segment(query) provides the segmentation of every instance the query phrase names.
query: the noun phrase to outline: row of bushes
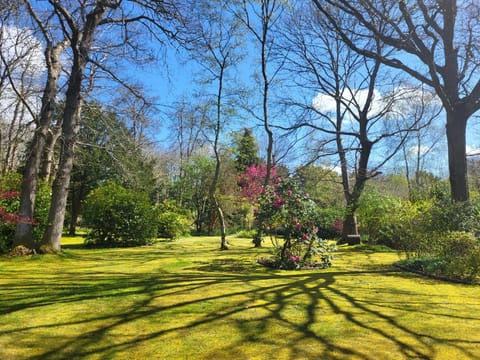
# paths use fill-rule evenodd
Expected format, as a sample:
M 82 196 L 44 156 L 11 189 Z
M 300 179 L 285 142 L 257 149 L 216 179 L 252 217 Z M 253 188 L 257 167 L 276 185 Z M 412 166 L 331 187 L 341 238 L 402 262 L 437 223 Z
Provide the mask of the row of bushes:
M 480 202 L 475 200 L 468 203 L 453 203 L 448 195 L 441 192 L 435 194 L 430 199 L 418 200 L 414 202 L 391 197 L 374 192 L 368 192 L 363 199 L 359 212 L 361 232 L 368 235 L 368 242 L 374 244 L 381 244 L 403 251 L 407 258 L 401 265 L 437 276 L 442 276 L 457 280 L 468 281 L 475 281 L 480 274 L 480 243 L 478 239 L 480 232 Z

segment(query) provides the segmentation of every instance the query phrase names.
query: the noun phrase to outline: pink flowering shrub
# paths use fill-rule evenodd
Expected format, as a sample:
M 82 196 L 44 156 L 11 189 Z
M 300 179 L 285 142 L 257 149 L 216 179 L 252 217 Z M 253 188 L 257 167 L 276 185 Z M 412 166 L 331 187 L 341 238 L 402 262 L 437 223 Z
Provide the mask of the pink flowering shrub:
M 275 251 L 273 259 L 259 259 L 260 264 L 285 269 L 299 269 L 313 267 L 330 267 L 332 258 L 331 253 L 332 249 L 325 240 L 318 237 L 318 230 L 315 219 L 318 212 L 318 207 L 298 186 L 292 179 L 282 180 L 278 178 L 274 186 L 268 186 L 258 199 L 259 208 L 256 214 L 257 220 L 263 227 L 264 233 L 275 239 Z
M 252 165 L 246 168 L 244 173 L 239 175 L 238 183 L 241 188 L 241 192 L 243 197 L 247 199 L 251 204 L 257 204 L 259 196 L 263 193 L 267 169 L 266 164 L 262 164 L 260 165 Z M 270 177 L 275 180 L 276 172 L 276 168 L 272 167 Z M 271 181 L 270 185 L 273 185 L 274 181 Z

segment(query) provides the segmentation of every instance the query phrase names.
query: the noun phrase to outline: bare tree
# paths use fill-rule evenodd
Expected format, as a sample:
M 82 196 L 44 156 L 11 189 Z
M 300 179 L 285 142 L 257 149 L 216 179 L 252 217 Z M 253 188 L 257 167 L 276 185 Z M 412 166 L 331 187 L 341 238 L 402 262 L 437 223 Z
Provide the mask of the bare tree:
M 375 59 L 393 68 L 401 70 L 423 83 L 433 88 L 443 104 L 446 115 L 446 126 L 451 194 L 454 201 L 468 201 L 469 197 L 467 174 L 466 147 L 466 129 L 468 120 L 480 107 L 480 81 L 478 77 L 478 71 L 480 63 L 480 51 L 477 45 L 477 39 L 480 28 L 479 6 L 475 2 L 450 0 L 434 1 L 415 0 L 403 1 L 347 0 L 313 0 L 313 2 L 329 21 L 334 29 L 351 48 L 367 57 Z M 373 52 L 354 39 L 358 36 L 375 39 L 391 50 L 380 54 Z M 343 27 L 337 10 L 358 20 L 358 26 L 354 28 Z
M 294 97 L 286 101 L 301 111 L 290 129 L 296 131 L 306 131 L 310 133 L 310 139 L 318 137 L 315 159 L 324 156 L 337 156 L 339 164 L 346 207 L 342 237 L 343 242 L 351 243 L 359 240 L 357 224 L 355 213 L 359 205 L 359 200 L 366 183 L 371 178 L 379 174 L 381 167 L 397 153 L 409 133 L 415 126 L 420 127 L 420 119 L 404 121 L 404 117 L 397 105 L 400 99 L 405 99 L 413 95 L 412 91 L 382 71 L 382 63 L 376 59 L 371 60 L 351 50 L 334 31 L 330 31 L 327 25 L 313 8 L 300 6 L 286 25 L 286 33 L 285 45 L 288 68 L 296 85 L 303 89 L 302 93 L 310 94 L 311 98 L 303 98 Z M 379 42 L 371 41 L 369 50 L 381 56 L 383 49 Z M 341 23 L 348 28 L 355 26 L 353 22 Z M 372 155 L 380 147 L 381 154 Z M 387 140 L 391 141 L 388 146 L 384 145 Z
M 402 145 L 401 150 L 401 154 L 404 165 L 405 176 L 407 181 L 410 199 L 414 200 L 420 190 L 424 187 L 422 183 L 422 176 L 425 172 L 426 166 L 426 161 L 432 153 L 436 151 L 443 137 L 443 132 L 439 129 L 437 120 L 442 110 L 441 105 L 434 93 L 425 90 L 422 85 L 415 93 L 417 95 L 398 105 L 397 105 L 407 121 L 412 121 L 416 124 L 408 135 L 406 140 Z
M 51 44 L 52 52 L 58 54 L 68 45 L 69 62 L 70 66 L 62 116 L 61 150 L 58 168 L 52 187 L 52 196 L 47 229 L 40 245 L 31 242 L 31 230 L 24 231 L 21 227 L 17 229 L 15 245 L 24 245 L 45 251 L 59 251 L 69 183 L 73 164 L 75 142 L 77 137 L 81 120 L 81 109 L 87 93 L 93 88 L 95 78 L 101 72 L 128 87 L 107 64 L 105 60 L 117 56 L 130 54 L 132 58 L 139 56 L 144 48 L 133 34 L 146 29 L 153 39 L 164 41 L 174 36 L 176 31 L 171 25 L 178 21 L 177 4 L 166 1 L 151 0 L 133 1 L 133 5 L 126 1 L 118 0 L 94 0 L 79 2 L 69 1 L 61 2 L 50 0 L 35 10 L 31 2 L 23 0 L 33 19 L 44 35 L 47 46 Z M 53 95 L 58 89 L 54 82 L 47 83 L 42 104 L 46 115 L 51 114 Z M 25 171 L 33 173 L 31 177 L 24 176 L 32 182 L 37 182 L 39 162 L 32 154 L 33 160 L 28 164 Z M 29 186 L 24 192 L 22 188 L 22 195 L 31 199 L 28 204 L 34 204 L 35 186 Z M 54 64 L 60 66 L 58 55 L 51 64 L 47 64 L 48 71 L 55 69 Z M 62 40 L 55 43 L 50 38 L 54 36 Z M 35 154 L 40 156 L 43 148 Z M 46 132 L 41 138 L 46 139 Z M 48 77 L 55 80 L 59 77 Z
M 175 105 L 175 110 L 169 116 L 171 123 L 171 131 L 174 137 L 173 141 L 169 144 L 175 151 L 177 155 L 177 168 L 175 172 L 179 178 L 177 191 L 175 197 L 181 207 L 184 202 L 184 188 L 185 168 L 189 161 L 196 151 L 204 146 L 206 142 L 204 134 L 207 123 L 208 114 L 207 107 L 201 105 L 188 103 L 184 99 Z
M 56 98 L 58 93 L 58 82 L 62 68 L 60 59 L 61 55 L 69 44 L 69 40 L 63 37 L 59 40 L 55 40 L 49 31 L 48 27 L 49 21 L 44 19 L 39 18 L 29 2 L 25 2 L 25 6 L 35 26 L 39 29 L 45 42 L 45 49 L 44 53 L 47 72 L 46 80 L 41 101 L 41 108 L 38 116 L 32 109 L 31 114 L 35 119 L 36 125 L 36 129 L 30 146 L 30 150 L 27 154 L 27 160 L 24 168 L 20 199 L 19 216 L 24 219 L 34 220 L 34 210 L 38 186 L 39 174 L 39 170 L 46 144 L 47 139 L 51 131 L 50 126 L 52 121 Z M 35 244 L 32 237 L 32 221 L 22 221 L 17 224 L 15 235 L 14 246 L 22 245 L 33 249 L 38 248 L 38 244 Z
M 285 2 L 281 0 L 271 0 L 249 1 L 241 1 L 240 9 L 235 11 L 238 17 L 252 36 L 258 48 L 258 55 L 260 62 L 260 79 L 259 84 L 262 103 L 260 115 L 253 112 L 249 112 L 262 122 L 267 139 L 266 157 L 267 163 L 266 173 L 264 185 L 266 186 L 270 183 L 271 173 L 274 163 L 274 158 L 273 154 L 274 146 L 274 133 L 271 126 L 269 111 L 270 94 L 271 86 L 276 77 L 281 66 L 281 62 L 275 66 L 276 45 L 275 41 L 276 37 L 274 30 L 279 23 L 285 9 Z M 255 247 L 261 247 L 262 231 L 262 224 L 258 223 L 258 233 L 253 240 Z
M 215 92 L 209 102 L 215 108 L 213 119 L 208 127 L 212 133 L 212 145 L 216 163 L 214 175 L 209 191 L 209 195 L 213 211 L 217 213 L 220 224 L 221 238 L 220 250 L 227 250 L 226 229 L 224 214 L 216 193 L 220 178 L 222 164 L 220 150 L 220 138 L 226 123 L 226 116 L 228 105 L 225 100 L 229 93 L 226 84 L 230 69 L 241 61 L 243 55 L 239 52 L 240 44 L 239 22 L 237 18 L 230 12 L 226 2 L 222 1 L 215 2 L 207 1 L 196 2 L 196 8 L 194 12 L 192 26 L 195 36 L 193 43 L 194 48 L 193 57 L 201 66 L 204 73 L 201 77 L 201 82 L 215 83 Z M 210 230 L 213 230 L 215 216 L 210 216 Z

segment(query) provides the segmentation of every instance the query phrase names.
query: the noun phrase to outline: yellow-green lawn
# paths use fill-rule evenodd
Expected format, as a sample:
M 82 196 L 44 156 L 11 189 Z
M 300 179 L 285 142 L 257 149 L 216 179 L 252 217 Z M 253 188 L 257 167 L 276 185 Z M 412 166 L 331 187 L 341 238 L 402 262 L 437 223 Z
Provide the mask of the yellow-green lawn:
M 231 250 L 219 252 L 219 239 L 203 237 L 159 243 L 155 246 L 123 249 L 81 249 L 81 238 L 65 238 L 65 254 L 16 258 L 0 257 L 0 359 L 233 359 L 480 359 L 480 286 L 445 283 L 404 272 L 390 265 L 399 258 L 396 253 L 340 248 L 331 270 L 275 271 L 256 264 L 256 258 L 268 255 L 268 249 L 253 249 L 248 239 L 230 239 Z

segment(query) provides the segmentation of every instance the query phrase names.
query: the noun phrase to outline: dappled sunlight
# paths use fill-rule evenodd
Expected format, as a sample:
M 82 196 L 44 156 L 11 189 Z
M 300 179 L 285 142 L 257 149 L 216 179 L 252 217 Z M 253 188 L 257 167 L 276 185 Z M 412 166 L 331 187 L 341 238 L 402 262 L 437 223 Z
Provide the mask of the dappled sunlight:
M 232 252 L 217 251 L 217 238 L 191 238 L 148 247 L 125 249 L 67 249 L 64 255 L 52 255 L 39 259 L 1 258 L 0 287 L 0 352 L 2 359 L 47 359 L 70 358 L 95 359 L 115 358 L 142 359 L 148 358 L 191 359 L 229 358 L 234 359 L 400 359 L 415 358 L 438 359 L 468 359 L 480 357 L 480 287 L 443 283 L 405 273 L 389 265 L 398 257 L 395 253 L 351 252 L 342 249 L 332 269 L 305 271 L 275 271 L 256 264 L 256 258 L 267 255 L 268 249 L 253 249 L 247 239 L 230 239 Z

